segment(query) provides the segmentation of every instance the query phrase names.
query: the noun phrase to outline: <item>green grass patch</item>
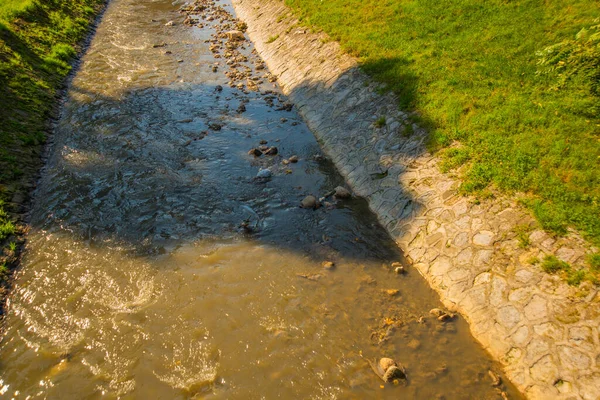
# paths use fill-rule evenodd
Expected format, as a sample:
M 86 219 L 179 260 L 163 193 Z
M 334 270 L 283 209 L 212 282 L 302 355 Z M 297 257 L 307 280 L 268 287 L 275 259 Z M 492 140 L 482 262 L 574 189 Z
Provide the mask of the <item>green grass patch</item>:
M 385 116 L 381 116 L 374 122 L 374 126 L 377 128 L 381 128 L 385 126 L 386 124 L 386 120 Z
M 546 256 L 542 262 L 541 266 L 544 271 L 548 273 L 556 273 L 560 271 L 567 271 L 571 268 L 569 264 L 565 262 L 560 260 L 554 256 Z
M 541 264 L 541 268 L 546 272 L 552 274 L 561 274 L 570 286 L 571 285 L 576 286 L 585 281 L 591 282 L 594 284 L 598 284 L 598 270 L 593 268 L 587 269 L 583 267 L 579 268 L 574 268 L 566 262 L 560 260 L 554 256 L 550 255 L 545 257 Z
M 270 36 L 266 42 L 267 44 L 272 43 L 278 39 L 279 37 L 279 35 L 272 35 L 274 36 Z
M 385 88 L 397 94 L 403 111 L 416 111 L 422 125 L 429 129 L 432 149 L 456 148 L 452 144 L 460 143 L 457 149 L 445 152 L 442 167 L 447 170 L 462 166 L 462 192 L 478 194 L 492 186 L 508 193 L 520 192 L 526 195 L 525 201 L 545 229 L 562 235 L 569 226 L 577 228 L 588 240 L 600 245 L 600 8 L 595 0 L 550 0 L 543 2 L 531 0 L 494 0 L 483 2 L 475 0 L 328 0 L 285 0 L 305 25 L 325 31 L 349 53 L 359 58 L 362 68 Z
M 104 4 L 105 0 L 0 0 L 0 97 L 2 105 L 0 109 L 0 227 L 0 275 L 4 276 L 8 271 L 6 260 L 15 255 L 18 246 L 11 238 L 17 231 L 14 220 L 11 216 L 12 209 L 9 202 L 15 193 L 23 191 L 22 183 L 33 177 L 40 165 L 41 146 L 45 140 L 46 122 L 54 107 L 56 91 L 60 87 L 71 68 L 70 64 L 76 55 L 78 45 L 85 36 L 91 23 Z

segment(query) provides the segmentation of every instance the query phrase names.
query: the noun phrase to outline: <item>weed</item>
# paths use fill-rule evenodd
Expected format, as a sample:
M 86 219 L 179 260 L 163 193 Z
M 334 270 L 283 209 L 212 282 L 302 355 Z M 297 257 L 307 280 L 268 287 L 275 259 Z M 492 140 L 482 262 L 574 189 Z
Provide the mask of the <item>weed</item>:
M 570 285 L 576 286 L 578 285 L 585 280 L 586 280 L 586 271 L 582 270 L 572 270 L 567 272 L 567 283 Z
M 591 270 L 595 272 L 600 272 L 600 253 L 596 253 L 594 254 L 589 254 L 587 257 L 587 263 L 588 263 Z
M 14 253 L 16 251 L 17 247 L 16 243 L 15 242 L 11 242 L 9 245 L 9 250 Z
M 381 128 L 385 126 L 386 124 L 386 118 L 385 116 L 381 116 L 374 122 L 374 126 L 377 128 Z
M 531 265 L 536 265 L 540 263 L 540 262 L 539 258 L 535 257 L 532 257 L 527 260 L 527 262 Z
M 531 243 L 530 240 L 529 235 L 530 229 L 528 225 L 517 225 L 514 229 L 515 233 L 517 234 L 517 238 L 519 242 L 519 247 L 524 249 L 529 247 Z
M 568 272 L 571 268 L 569 264 L 559 259 L 552 255 L 547 255 L 544 259 L 541 265 L 542 269 L 546 272 L 551 274 L 556 273 L 560 271 Z
M 278 39 L 279 37 L 279 35 L 275 35 L 270 37 L 269 37 L 266 43 L 268 43 L 266 44 L 272 43 Z

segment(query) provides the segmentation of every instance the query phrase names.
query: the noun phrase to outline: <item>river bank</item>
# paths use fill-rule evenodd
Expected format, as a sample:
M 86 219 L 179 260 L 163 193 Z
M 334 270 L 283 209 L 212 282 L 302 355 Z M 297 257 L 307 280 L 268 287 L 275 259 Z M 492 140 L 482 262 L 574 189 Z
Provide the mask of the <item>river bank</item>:
M 358 69 L 358 64 L 325 35 L 302 27 L 282 3 L 274 1 L 259 2 L 245 0 L 233 2 L 239 17 L 249 25 L 248 33 L 284 91 L 296 105 L 325 150 L 356 192 L 368 200 L 370 207 L 416 268 L 440 295 L 446 306 L 463 314 L 470 324 L 473 334 L 495 358 L 504 364 L 507 375 L 527 397 L 534 399 L 563 398 L 596 398 L 600 393 L 600 370 L 597 361 L 600 350 L 598 331 L 600 320 L 598 288 L 587 281 L 571 287 L 560 277 L 543 272 L 541 261 L 556 259 L 572 265 L 586 262 L 586 254 L 598 252 L 573 231 L 563 237 L 553 237 L 542 230 L 537 222 L 515 200 L 501 196 L 480 201 L 458 194 L 458 178 L 440 172 L 440 158 L 429 153 L 424 144 L 428 134 L 397 108 L 398 101 L 391 95 L 379 95 L 377 86 Z
M 6 296 L 10 289 L 12 272 L 19 266 L 26 233 L 32 193 L 36 186 L 44 160 L 46 140 L 51 140 L 51 132 L 58 115 L 70 73 L 77 66 L 78 58 L 82 55 L 105 6 L 106 0 L 78 0 L 65 7 L 57 2 L 22 1 L 17 3 L 9 1 L 0 1 L 0 96 L 3 102 L 0 114 L 0 313 L 4 312 Z

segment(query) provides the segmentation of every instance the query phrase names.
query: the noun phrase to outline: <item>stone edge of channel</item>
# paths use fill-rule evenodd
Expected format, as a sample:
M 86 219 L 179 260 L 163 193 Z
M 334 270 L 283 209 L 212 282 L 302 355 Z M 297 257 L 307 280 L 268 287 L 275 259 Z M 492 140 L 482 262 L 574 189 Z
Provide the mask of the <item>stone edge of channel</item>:
M 410 262 L 437 292 L 445 306 L 462 314 L 468 322 L 474 336 L 494 358 L 504 365 L 506 375 L 528 399 L 597 399 L 600 395 L 600 301 L 598 290 L 589 284 L 573 288 L 557 277 L 545 273 L 530 261 L 551 254 L 574 265 L 583 262 L 586 252 L 595 251 L 575 231 L 558 240 L 545 233 L 525 210 L 510 198 L 487 199 L 479 203 L 459 195 L 457 178 L 440 172 L 438 158 L 428 153 L 424 144 L 427 132 L 410 122 L 410 115 L 399 111 L 393 95 L 379 93 L 375 84 L 357 68 L 357 62 L 324 34 L 301 27 L 283 2 L 275 0 L 232 0 L 238 17 L 248 24 L 248 34 L 285 93 L 294 103 L 323 148 L 355 192 L 368 200 L 371 209 L 407 256 Z M 532 227 L 528 234 L 529 246 L 521 249 L 517 228 L 524 225 Z

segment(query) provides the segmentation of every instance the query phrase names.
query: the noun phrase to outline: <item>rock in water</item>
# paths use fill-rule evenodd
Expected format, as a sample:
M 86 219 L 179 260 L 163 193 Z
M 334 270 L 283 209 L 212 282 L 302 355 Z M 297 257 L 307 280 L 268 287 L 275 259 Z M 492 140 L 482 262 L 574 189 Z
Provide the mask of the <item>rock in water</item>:
M 229 40 L 236 41 L 241 41 L 245 40 L 244 33 L 238 30 L 233 30 L 231 31 L 226 32 L 226 34 Z
M 266 179 L 270 179 L 272 176 L 272 172 L 268 169 L 262 169 L 258 171 L 257 178 Z
M 318 204 L 316 197 L 311 195 L 308 195 L 302 200 L 301 205 L 302 208 L 311 209 L 316 209 Z
M 337 198 L 344 199 L 349 198 L 351 197 L 351 193 L 346 188 L 339 186 L 335 188 L 335 197 Z
M 260 157 L 263 154 L 262 151 L 256 148 L 252 148 L 248 153 L 250 155 L 252 155 L 256 157 Z
M 265 152 L 266 155 L 270 155 L 273 156 L 278 154 L 278 148 L 274 146 L 273 147 L 269 147 Z
M 290 163 L 297 163 L 299 160 L 298 156 L 294 155 L 290 157 L 289 160 Z
M 393 382 L 397 380 L 406 380 L 406 372 L 403 366 L 399 365 L 397 362 L 392 359 L 388 358 L 381 358 L 378 363 L 373 362 L 375 361 L 368 360 L 369 363 L 374 372 L 385 382 Z
M 324 269 L 331 270 L 335 267 L 335 265 L 334 263 L 330 261 L 326 261 L 325 263 L 324 261 L 322 265 Z

